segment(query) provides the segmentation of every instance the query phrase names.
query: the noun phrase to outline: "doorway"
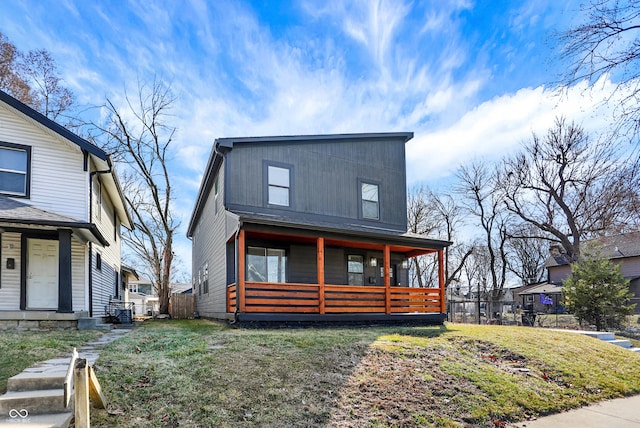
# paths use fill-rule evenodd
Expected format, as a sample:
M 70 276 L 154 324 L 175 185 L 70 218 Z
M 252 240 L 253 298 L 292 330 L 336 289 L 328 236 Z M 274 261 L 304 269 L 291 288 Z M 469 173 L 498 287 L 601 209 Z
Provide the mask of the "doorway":
M 59 265 L 58 244 L 58 240 L 33 239 L 29 238 L 27 242 L 26 291 L 26 303 L 27 309 L 58 309 L 58 273 Z

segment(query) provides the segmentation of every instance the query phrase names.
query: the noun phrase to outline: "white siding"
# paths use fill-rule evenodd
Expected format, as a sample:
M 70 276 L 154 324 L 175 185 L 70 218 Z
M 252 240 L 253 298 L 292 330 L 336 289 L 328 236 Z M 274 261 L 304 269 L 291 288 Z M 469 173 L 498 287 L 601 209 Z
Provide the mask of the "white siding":
M 192 263 L 192 274 L 195 280 L 194 292 L 196 296 L 196 303 L 197 309 L 201 316 L 210 317 L 224 317 L 226 312 L 226 242 L 225 237 L 226 213 L 223 206 L 224 188 L 224 176 L 221 172 L 224 168 L 224 163 L 218 172 L 219 186 L 219 191 L 216 199 L 215 191 L 212 187 L 198 224 L 194 231 Z M 201 295 L 197 286 L 198 274 L 206 263 L 208 265 L 209 277 L 209 293 Z
M 103 236 L 110 244 L 107 248 L 93 243 L 92 271 L 93 307 L 93 316 L 105 315 L 105 309 L 111 298 L 115 297 L 116 287 L 120 272 L 121 260 L 121 254 L 120 219 L 115 215 L 113 205 L 106 191 L 98 182 L 101 174 L 96 174 L 93 178 L 92 195 L 93 213 L 92 211 L 93 221 Z M 96 254 L 100 254 L 102 261 L 102 270 L 97 270 L 96 265 Z M 99 194 L 100 190 L 102 194 L 101 199 Z M 101 200 L 102 204 L 97 203 Z M 117 232 L 116 236 L 113 231 Z
M 29 203 L 41 209 L 68 216 L 81 221 L 88 221 L 87 204 L 88 185 L 87 178 L 88 173 L 83 168 L 84 157 L 79 147 L 50 135 L 33 123 L 11 112 L 4 106 L 0 104 L 0 141 L 23 145 L 31 147 L 31 182 Z M 60 196 L 64 191 L 64 197 Z
M 18 233 L 11 233 L 5 232 L 0 235 L 1 245 L 2 243 L 0 262 L 0 310 L 19 310 L 20 302 L 20 283 L 21 261 L 21 235 Z M 7 258 L 13 258 L 15 261 L 15 269 L 6 269 L 6 262 Z
M 21 259 L 21 233 L 4 233 L 1 235 L 2 245 L 2 254 L 0 262 L 0 310 L 19 310 L 20 303 Z M 88 310 L 85 304 L 86 283 L 85 278 L 85 269 L 86 245 L 74 239 L 72 242 L 72 283 L 73 311 L 79 311 Z M 6 269 L 6 260 L 9 258 L 13 258 L 15 262 L 15 269 Z

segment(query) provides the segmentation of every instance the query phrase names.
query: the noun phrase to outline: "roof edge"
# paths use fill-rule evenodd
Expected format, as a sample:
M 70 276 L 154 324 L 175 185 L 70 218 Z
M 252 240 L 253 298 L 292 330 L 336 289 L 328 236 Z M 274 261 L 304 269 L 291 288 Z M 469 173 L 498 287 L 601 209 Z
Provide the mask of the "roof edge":
M 108 155 L 103 150 L 65 128 L 56 122 L 48 118 L 44 115 L 5 92 L 0 89 L 0 100 L 19 112 L 32 119 L 64 138 L 80 147 L 82 149 L 103 160 L 107 161 Z
M 255 143 L 278 142 L 293 142 L 316 141 L 351 140 L 364 139 L 400 139 L 406 142 L 413 138 L 414 132 L 391 132 L 389 133 L 356 133 L 334 134 L 291 135 L 277 136 L 243 137 L 225 137 L 216 139 L 215 144 L 228 148 L 232 148 L 235 143 Z

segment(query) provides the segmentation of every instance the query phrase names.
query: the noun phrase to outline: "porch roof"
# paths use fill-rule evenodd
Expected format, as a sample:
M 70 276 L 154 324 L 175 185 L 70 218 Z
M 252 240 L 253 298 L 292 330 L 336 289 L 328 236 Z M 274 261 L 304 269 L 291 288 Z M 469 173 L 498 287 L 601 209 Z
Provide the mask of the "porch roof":
M 253 213 L 237 213 L 245 230 L 251 230 L 256 232 L 277 235 L 286 235 L 311 238 L 324 237 L 327 244 L 336 243 L 344 243 L 344 241 L 355 241 L 374 246 L 378 246 L 387 244 L 396 247 L 395 251 L 407 252 L 418 249 L 428 252 L 432 250 L 443 250 L 453 242 L 429 238 L 423 235 L 407 232 L 403 232 L 386 229 L 367 227 L 361 225 L 328 223 L 303 219 L 296 219 L 277 216 L 266 216 Z
M 530 288 L 518 293 L 518 295 L 544 294 L 561 294 L 562 292 L 563 286 L 560 284 L 547 283 L 544 283 L 533 286 Z
M 90 241 L 105 246 L 109 246 L 108 242 L 98 229 L 96 225 L 92 223 L 80 222 L 73 218 L 43 210 L 5 196 L 0 195 L 0 229 L 22 228 L 26 227 L 31 228 L 35 227 L 40 229 L 57 228 L 64 228 L 71 229 L 77 235 L 81 237 L 86 241 Z

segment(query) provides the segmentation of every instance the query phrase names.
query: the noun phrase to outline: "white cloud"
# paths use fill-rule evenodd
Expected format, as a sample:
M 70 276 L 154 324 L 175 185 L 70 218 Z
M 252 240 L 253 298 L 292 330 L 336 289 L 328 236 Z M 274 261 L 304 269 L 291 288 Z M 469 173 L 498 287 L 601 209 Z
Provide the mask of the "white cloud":
M 518 149 L 522 143 L 530 138 L 533 133 L 545 133 L 553 124 L 555 117 L 562 116 L 581 125 L 589 132 L 596 135 L 608 129 L 613 120 L 611 107 L 601 104 L 612 88 L 612 83 L 606 79 L 589 88 L 585 82 L 568 89 L 564 95 L 560 96 L 553 90 L 542 87 L 521 89 L 514 94 L 501 95 L 479 105 L 466 113 L 451 125 L 437 130 L 416 129 L 416 136 L 407 146 L 408 181 L 412 183 L 442 179 L 452 175 L 458 167 L 473 159 L 480 158 L 495 160 Z

